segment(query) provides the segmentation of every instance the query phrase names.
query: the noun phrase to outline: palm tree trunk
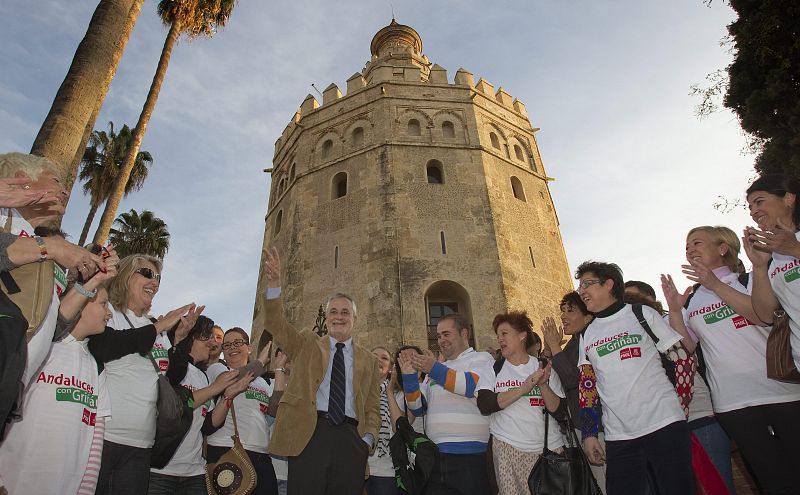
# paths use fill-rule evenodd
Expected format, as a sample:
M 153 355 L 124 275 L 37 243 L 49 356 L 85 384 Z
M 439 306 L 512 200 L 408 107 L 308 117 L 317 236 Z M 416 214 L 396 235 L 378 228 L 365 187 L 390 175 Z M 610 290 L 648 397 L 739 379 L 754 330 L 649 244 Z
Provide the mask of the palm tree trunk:
M 55 162 L 59 168 L 60 175 L 71 182 L 65 184 L 70 190 L 78 168 L 72 163 L 75 156 L 85 144 L 81 145 L 87 127 L 92 128 L 93 124 L 88 121 L 104 99 L 130 35 L 141 10 L 144 0 L 100 0 L 84 37 L 77 48 L 69 70 L 56 95 L 50 110 L 31 148 L 31 154 L 48 158 Z
M 90 209 L 79 239 L 78 245 L 83 246 L 88 236 L 89 231 L 97 211 L 99 208 L 99 203 L 95 204 L 93 201 L 90 206 Z
M 155 74 L 143 108 L 132 134 L 131 141 L 122 165 L 113 185 L 111 194 L 107 200 L 106 205 L 93 241 L 97 245 L 105 242 L 115 219 L 116 213 L 122 198 L 139 150 L 148 124 L 157 101 L 162 83 L 168 66 L 172 51 L 180 33 L 181 21 L 177 19 L 172 23 L 164 44 Z

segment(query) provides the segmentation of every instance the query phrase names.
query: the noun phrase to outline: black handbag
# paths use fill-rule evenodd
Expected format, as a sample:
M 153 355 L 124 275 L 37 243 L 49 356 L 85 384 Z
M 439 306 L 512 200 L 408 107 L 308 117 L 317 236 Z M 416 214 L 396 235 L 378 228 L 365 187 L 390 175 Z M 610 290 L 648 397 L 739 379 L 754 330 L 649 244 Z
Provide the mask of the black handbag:
M 148 356 L 155 369 L 158 377 L 157 381 L 158 397 L 156 406 L 157 414 L 155 441 L 151 451 L 151 467 L 161 469 L 167 465 L 191 427 L 193 416 L 193 410 L 189 403 L 189 391 L 182 387 L 173 387 L 168 378 L 159 372 L 159 366 L 148 352 Z
M 548 411 L 544 409 L 545 429 L 543 452 L 535 464 L 528 478 L 528 485 L 532 495 L 603 495 L 591 471 L 589 462 L 577 438 L 573 424 L 568 413 L 566 420 L 567 436 L 567 445 L 562 453 L 552 452 L 548 447 Z

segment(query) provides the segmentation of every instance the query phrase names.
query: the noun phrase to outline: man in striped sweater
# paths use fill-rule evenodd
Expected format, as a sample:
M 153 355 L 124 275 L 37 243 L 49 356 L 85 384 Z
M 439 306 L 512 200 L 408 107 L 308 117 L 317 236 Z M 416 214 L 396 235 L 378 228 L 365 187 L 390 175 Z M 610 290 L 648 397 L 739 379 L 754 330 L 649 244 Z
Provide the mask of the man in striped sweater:
M 419 355 L 412 349 L 404 351 L 399 357 L 403 378 L 403 386 L 408 407 L 416 417 L 424 416 L 425 432 L 440 450 L 440 463 L 434 470 L 426 488 L 426 495 L 453 494 L 466 495 L 490 493 L 487 474 L 486 453 L 489 431 L 488 417 L 482 416 L 478 409 L 475 396 L 479 377 L 473 370 L 479 370 L 491 365 L 494 360 L 487 352 L 476 352 L 469 344 L 470 324 L 462 315 L 451 314 L 442 318 L 437 325 L 438 342 L 445 362 L 438 362 L 430 355 Z M 417 381 L 417 370 L 428 374 L 422 385 Z

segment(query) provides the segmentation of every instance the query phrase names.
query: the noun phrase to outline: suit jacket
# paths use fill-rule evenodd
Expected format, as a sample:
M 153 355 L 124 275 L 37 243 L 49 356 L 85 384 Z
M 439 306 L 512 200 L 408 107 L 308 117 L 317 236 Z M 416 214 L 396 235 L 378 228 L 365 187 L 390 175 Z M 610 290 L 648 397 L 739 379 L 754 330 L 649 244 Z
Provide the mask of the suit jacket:
M 270 453 L 285 456 L 298 456 L 310 440 L 316 426 L 317 419 L 316 394 L 327 370 L 330 353 L 330 336 L 320 337 L 311 330 L 298 331 L 284 319 L 282 298 L 265 300 L 265 329 L 271 333 L 274 339 L 290 357 L 293 371 L 287 389 L 281 398 L 270 444 Z M 380 423 L 380 377 L 377 360 L 371 352 L 353 342 L 353 382 L 354 404 L 358 422 L 358 433 L 362 438 L 367 433 L 371 433 L 374 439 L 373 448 L 377 442 Z

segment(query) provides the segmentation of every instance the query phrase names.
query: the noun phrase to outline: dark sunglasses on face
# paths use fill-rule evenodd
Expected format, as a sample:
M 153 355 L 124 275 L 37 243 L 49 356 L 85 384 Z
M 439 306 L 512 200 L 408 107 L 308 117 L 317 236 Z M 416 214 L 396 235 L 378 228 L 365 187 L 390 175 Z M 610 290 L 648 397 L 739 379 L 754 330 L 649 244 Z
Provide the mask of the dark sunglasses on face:
M 245 340 L 241 339 L 238 339 L 231 342 L 225 343 L 222 344 L 222 349 L 224 350 L 228 350 L 234 348 L 238 348 L 246 344 Z
M 161 279 L 161 274 L 155 273 L 152 269 L 145 267 L 140 267 L 142 268 L 137 268 L 134 272 L 148 279 L 154 279 L 160 283 Z

